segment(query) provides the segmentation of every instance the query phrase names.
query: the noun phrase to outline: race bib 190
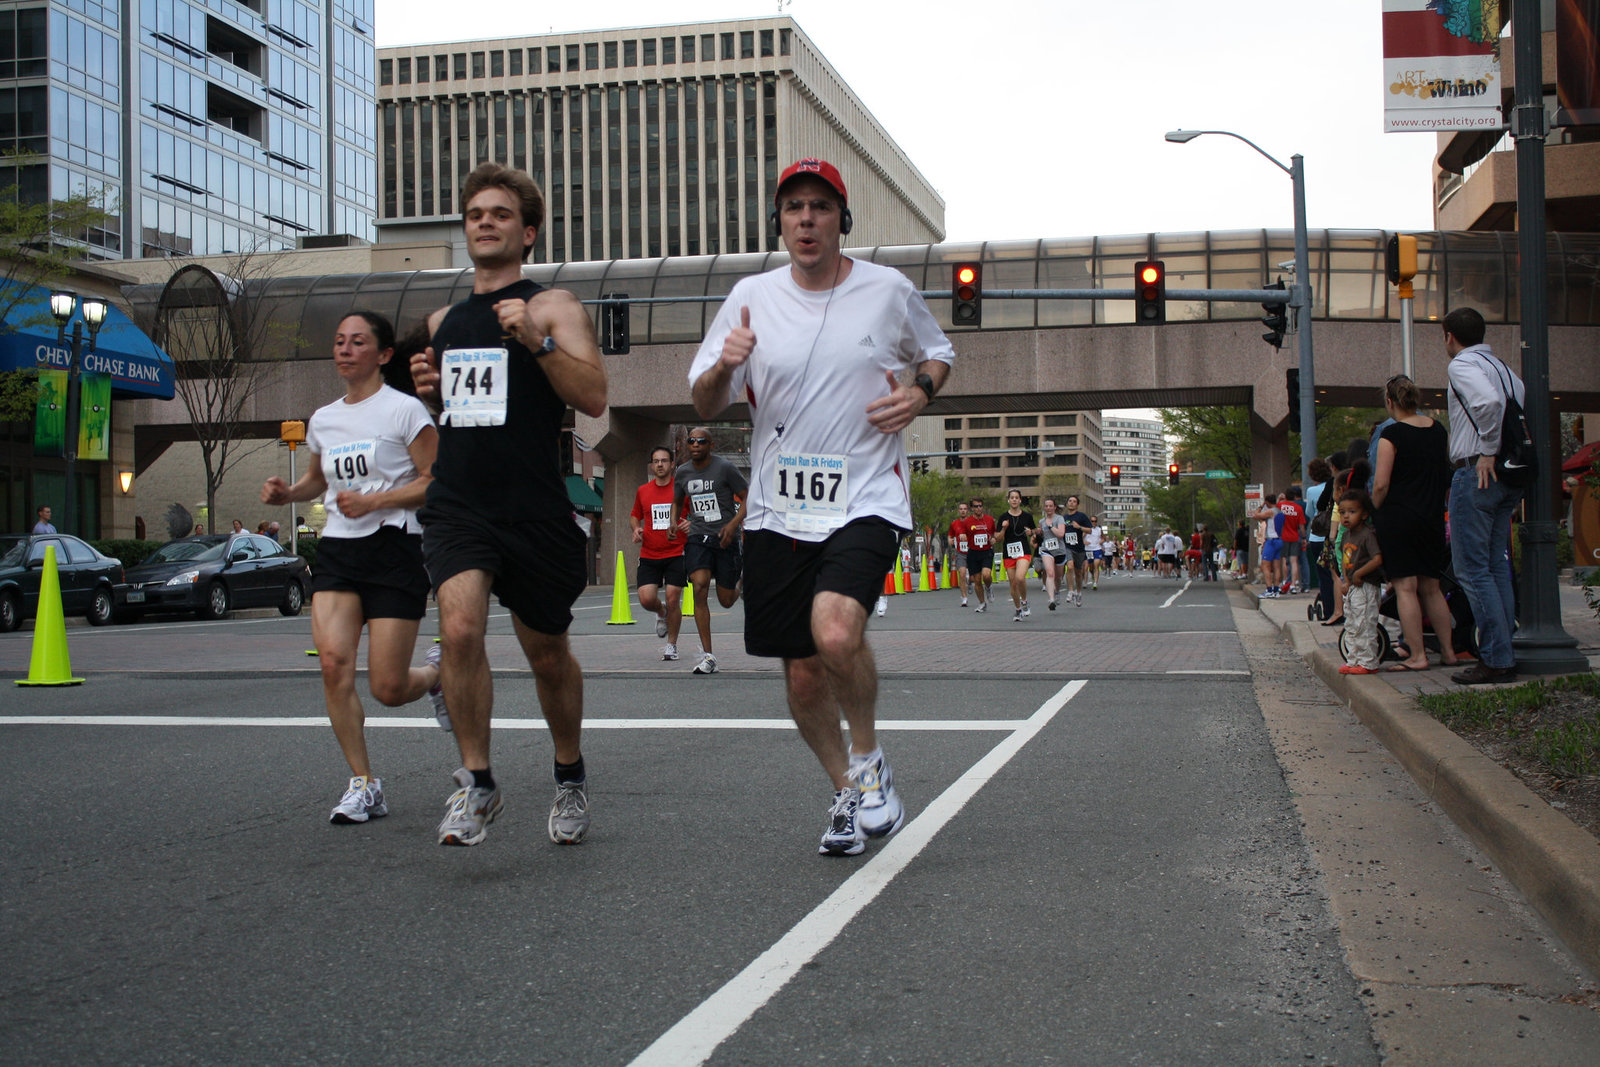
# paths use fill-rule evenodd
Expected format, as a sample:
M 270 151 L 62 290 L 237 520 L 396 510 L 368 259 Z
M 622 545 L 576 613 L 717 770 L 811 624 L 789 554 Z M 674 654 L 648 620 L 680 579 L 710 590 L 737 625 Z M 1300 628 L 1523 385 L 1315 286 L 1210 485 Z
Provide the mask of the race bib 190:
M 381 487 L 383 481 L 376 469 L 376 441 L 370 439 L 343 443 L 328 448 L 322 459 L 325 479 L 334 492 L 351 491 L 362 493 L 371 492 Z
M 458 427 L 471 427 L 504 424 L 506 417 L 506 399 L 509 382 L 509 360 L 507 348 L 479 348 L 447 349 L 442 356 L 440 390 L 442 411 L 439 422 Z
M 848 511 L 848 459 L 844 456 L 778 452 L 773 484 L 776 488 L 775 508 L 782 514 L 786 527 L 792 532 L 827 532 L 844 526 Z

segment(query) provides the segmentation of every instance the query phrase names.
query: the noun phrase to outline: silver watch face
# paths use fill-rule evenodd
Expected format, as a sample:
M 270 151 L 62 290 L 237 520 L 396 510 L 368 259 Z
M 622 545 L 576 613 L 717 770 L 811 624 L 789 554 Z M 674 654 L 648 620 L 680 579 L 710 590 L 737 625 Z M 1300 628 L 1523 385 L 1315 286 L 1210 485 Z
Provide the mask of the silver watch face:
M 537 350 L 541 354 L 547 354 L 552 352 L 558 347 L 552 335 L 547 335 Z

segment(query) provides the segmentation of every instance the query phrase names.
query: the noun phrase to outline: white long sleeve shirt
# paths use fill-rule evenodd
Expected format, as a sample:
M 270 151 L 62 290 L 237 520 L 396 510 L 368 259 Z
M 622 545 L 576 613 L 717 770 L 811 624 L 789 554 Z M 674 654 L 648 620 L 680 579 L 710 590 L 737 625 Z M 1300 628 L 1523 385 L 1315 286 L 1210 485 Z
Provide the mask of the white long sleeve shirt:
M 1449 418 L 1449 456 L 1452 461 L 1474 461 L 1478 455 L 1496 455 L 1499 450 L 1506 395 L 1509 390 L 1519 404 L 1525 404 L 1524 384 L 1494 355 L 1486 343 L 1463 348 L 1449 361 L 1448 369 L 1447 409 Z

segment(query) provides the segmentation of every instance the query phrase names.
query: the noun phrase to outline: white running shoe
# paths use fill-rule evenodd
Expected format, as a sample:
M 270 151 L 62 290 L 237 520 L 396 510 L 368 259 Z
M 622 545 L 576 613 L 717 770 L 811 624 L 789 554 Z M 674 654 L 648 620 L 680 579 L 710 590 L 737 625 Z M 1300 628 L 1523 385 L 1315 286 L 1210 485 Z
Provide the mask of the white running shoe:
M 1083 602 L 1081 591 L 1078 591 L 1073 594 L 1075 605 L 1081 607 Z
M 663 638 L 667 637 L 668 631 L 668 625 L 665 611 L 657 615 L 656 626 L 656 637 Z
M 584 782 L 557 782 L 557 791 L 548 820 L 548 833 L 552 842 L 558 844 L 580 844 L 591 824 Z
M 881 617 L 885 616 L 888 604 L 886 596 L 881 595 L 877 598 L 876 605 L 876 612 L 877 616 Z
M 675 644 L 669 643 L 662 647 L 662 657 L 663 661 L 676 661 L 679 657 L 678 651 Z
M 874 760 L 851 755 L 848 776 L 859 788 L 857 822 L 862 832 L 869 837 L 889 836 L 900 828 L 904 820 L 904 808 L 893 785 L 891 768 L 880 753 Z
M 442 673 L 441 680 L 427 691 L 431 702 L 436 720 L 440 728 L 446 732 L 452 732 L 452 726 L 442 688 Z M 430 666 L 439 667 L 442 654 L 442 645 L 435 643 L 430 646 L 426 655 L 426 661 Z
M 968 607 L 968 599 L 966 596 L 962 596 L 961 605 L 963 608 Z
M 498 788 L 480 788 L 475 786 L 472 772 L 460 767 L 453 776 L 458 788 L 448 801 L 447 814 L 437 829 L 439 845 L 473 846 L 485 839 L 488 825 L 497 818 L 503 807 Z
M 987 601 L 980 603 L 974 610 L 975 613 L 984 613 L 987 609 Z
M 1027 617 L 1031 615 L 1031 611 L 1029 607 L 1028 602 L 1024 600 L 1021 607 L 1021 612 L 1024 617 Z
M 1022 619 L 1022 611 L 1019 607 L 1014 610 L 1013 622 L 1020 622 Z
M 346 792 L 331 813 L 330 822 L 336 824 L 359 824 L 374 818 L 387 816 L 388 810 L 383 798 L 380 778 L 357 776 L 351 778 Z
M 710 653 L 702 653 L 701 658 L 694 668 L 692 673 L 699 675 L 709 675 L 717 672 L 717 663 L 714 655 Z
M 855 786 L 848 786 L 835 794 L 829 813 L 830 825 L 822 836 L 818 852 L 822 855 L 834 855 L 851 856 L 864 852 L 866 836 L 859 823 L 858 816 L 861 793 Z

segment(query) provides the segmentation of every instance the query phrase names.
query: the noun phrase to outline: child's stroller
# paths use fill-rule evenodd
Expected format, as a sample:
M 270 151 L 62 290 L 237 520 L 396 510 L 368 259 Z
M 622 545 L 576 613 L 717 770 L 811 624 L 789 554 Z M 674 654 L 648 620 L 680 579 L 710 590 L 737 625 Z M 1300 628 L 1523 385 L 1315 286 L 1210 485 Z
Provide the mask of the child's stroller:
M 1477 639 L 1476 624 L 1465 592 L 1456 580 L 1451 563 L 1447 560 L 1440 582 L 1449 610 L 1452 622 L 1452 647 L 1457 652 L 1477 656 Z M 1380 621 L 1377 630 L 1379 646 L 1379 661 L 1402 658 L 1396 653 L 1397 642 L 1383 619 L 1398 619 L 1397 596 L 1392 588 L 1386 588 L 1379 604 Z M 1441 650 L 1431 623 L 1424 613 L 1424 647 L 1436 652 Z M 1347 663 L 1350 659 L 1345 630 L 1341 629 L 1338 646 L 1342 657 Z

